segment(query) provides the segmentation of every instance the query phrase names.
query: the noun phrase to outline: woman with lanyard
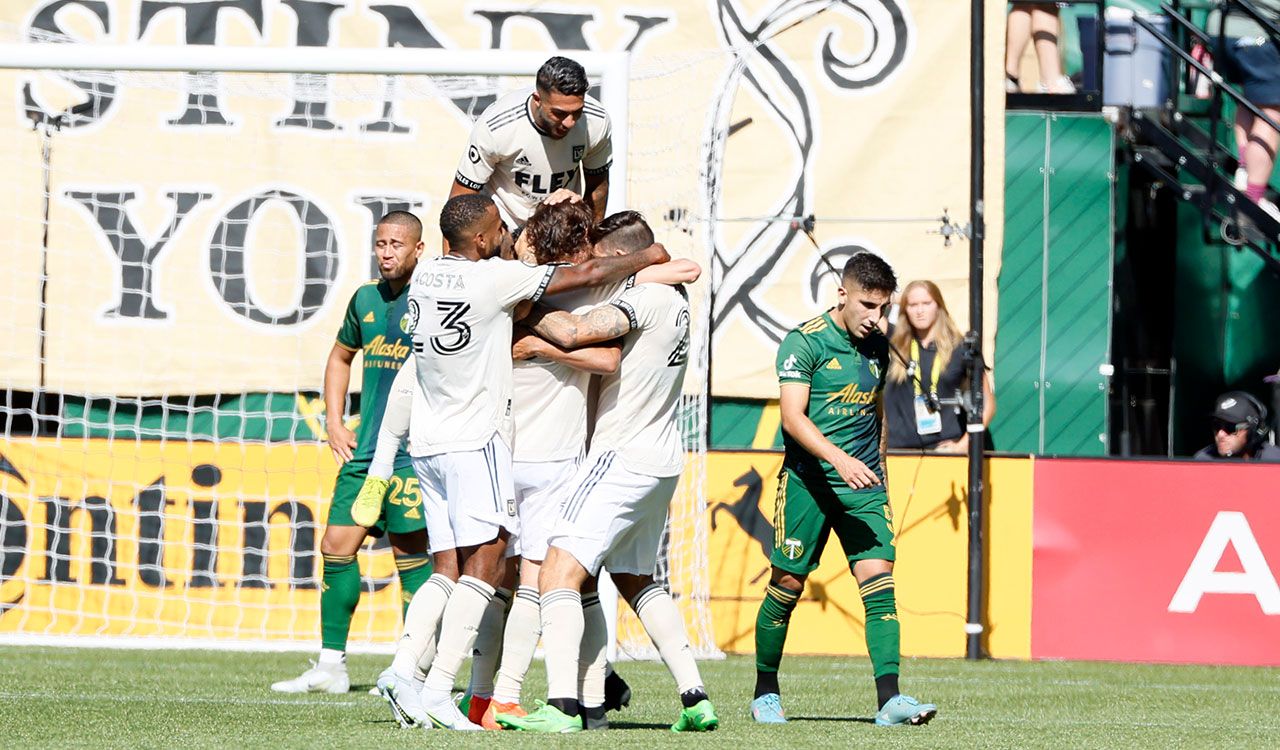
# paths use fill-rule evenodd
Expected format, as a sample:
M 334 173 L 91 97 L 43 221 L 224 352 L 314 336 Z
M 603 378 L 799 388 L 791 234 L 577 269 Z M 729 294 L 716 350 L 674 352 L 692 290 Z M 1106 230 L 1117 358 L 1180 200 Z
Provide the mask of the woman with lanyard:
M 969 448 L 963 417 L 954 405 L 941 405 L 939 401 L 955 399 L 967 385 L 965 362 L 959 352 L 962 336 L 950 316 L 938 287 L 932 281 L 913 281 L 906 286 L 900 298 L 897 324 L 889 332 L 892 349 L 884 396 L 889 448 L 926 450 L 941 453 L 965 453 Z M 995 402 L 988 375 L 984 372 L 984 397 L 983 422 L 988 425 L 995 412 Z

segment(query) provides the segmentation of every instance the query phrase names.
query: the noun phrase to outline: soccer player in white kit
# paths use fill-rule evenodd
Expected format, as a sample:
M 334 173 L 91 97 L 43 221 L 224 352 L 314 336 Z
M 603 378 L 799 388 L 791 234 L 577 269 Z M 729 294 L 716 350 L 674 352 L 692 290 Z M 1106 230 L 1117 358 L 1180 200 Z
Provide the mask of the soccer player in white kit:
M 548 59 L 538 71 L 534 91 L 522 90 L 501 96 L 476 119 L 466 153 L 461 156 L 449 197 L 486 190 L 493 193 L 504 221 L 513 232 L 522 228 L 540 202 L 563 187 L 583 195 L 598 222 L 604 215 L 609 189 L 608 174 L 612 162 L 611 123 L 602 104 L 586 94 L 589 84 L 583 66 L 570 59 L 558 56 Z
M 479 621 L 501 578 L 507 539 L 517 529 L 515 497 L 511 474 L 511 329 L 514 307 L 523 300 L 537 301 L 542 295 L 619 281 L 648 265 L 669 259 L 661 245 L 653 245 L 634 255 L 595 260 L 573 267 L 533 266 L 496 257 L 511 240 L 492 200 L 479 194 L 452 197 L 441 210 L 440 227 L 449 249 L 445 255 L 420 263 L 411 286 L 409 315 L 414 325 L 414 352 L 419 390 L 424 398 L 421 419 L 416 416 L 409 446 L 421 487 L 431 549 L 439 577 L 433 576 L 412 600 L 390 675 L 379 679 L 379 688 L 401 723 L 463 729 L 480 729 L 460 713 L 449 696 L 456 673 L 471 651 Z M 413 683 L 414 672 L 438 625 L 435 657 L 420 694 Z
M 563 348 L 578 347 L 625 336 L 619 372 L 602 379 L 598 414 L 589 454 L 579 471 L 549 540 L 549 549 L 540 573 L 542 629 L 548 675 L 548 704 L 525 717 L 497 714 L 498 723 L 509 728 L 543 732 L 569 732 L 583 729 L 578 693 L 578 664 L 584 624 L 580 590 L 588 578 L 607 566 L 620 592 L 636 612 L 677 683 L 683 708 L 674 731 L 708 731 L 719 724 L 694 660 L 681 617 L 669 594 L 653 580 L 658 550 L 670 502 L 683 469 L 684 454 L 676 417 L 688 355 L 690 312 L 683 288 L 641 283 L 623 292 L 617 299 L 581 315 L 539 307 L 526 321 L 540 336 Z M 620 255 L 652 243 L 652 233 L 637 213 L 633 222 L 601 240 Z

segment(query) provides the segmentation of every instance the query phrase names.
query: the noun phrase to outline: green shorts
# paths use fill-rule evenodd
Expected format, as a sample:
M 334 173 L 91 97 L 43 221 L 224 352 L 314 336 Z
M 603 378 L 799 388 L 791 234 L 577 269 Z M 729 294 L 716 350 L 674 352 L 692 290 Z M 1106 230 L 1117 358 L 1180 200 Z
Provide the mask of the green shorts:
M 398 534 L 410 533 L 426 529 L 418 480 L 411 466 L 394 471 L 383 504 L 383 512 L 377 524 L 369 530 L 371 536 L 380 537 L 386 532 Z M 336 526 L 357 526 L 351 516 L 351 509 L 366 478 L 370 460 L 351 460 L 342 465 L 337 477 L 326 524 Z
M 824 480 L 809 484 L 790 471 L 784 469 L 780 472 L 774 519 L 774 548 L 770 557 L 771 564 L 781 570 L 798 575 L 807 575 L 817 569 L 830 532 L 835 531 L 851 567 L 855 561 L 864 559 L 895 560 L 895 553 L 892 514 L 884 488 L 856 493 L 836 493 Z

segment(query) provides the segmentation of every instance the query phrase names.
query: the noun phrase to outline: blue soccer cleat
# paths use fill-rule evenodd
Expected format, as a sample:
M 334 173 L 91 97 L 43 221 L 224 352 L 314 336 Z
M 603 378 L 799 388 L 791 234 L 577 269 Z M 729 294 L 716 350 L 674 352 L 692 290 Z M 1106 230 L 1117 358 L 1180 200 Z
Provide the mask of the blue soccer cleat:
M 884 726 L 923 725 L 933 718 L 938 713 L 938 706 L 931 704 L 923 704 L 909 696 L 898 694 L 885 703 L 875 717 L 875 725 Z
M 767 693 L 753 700 L 751 704 L 751 715 L 756 723 L 775 724 L 787 723 L 785 713 L 781 705 L 780 695 L 776 693 Z

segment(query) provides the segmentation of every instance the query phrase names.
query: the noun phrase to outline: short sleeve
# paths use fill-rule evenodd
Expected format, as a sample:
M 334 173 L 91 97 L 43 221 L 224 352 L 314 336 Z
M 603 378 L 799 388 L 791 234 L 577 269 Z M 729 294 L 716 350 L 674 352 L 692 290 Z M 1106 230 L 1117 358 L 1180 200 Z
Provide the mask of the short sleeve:
M 653 326 L 660 314 L 661 301 L 657 296 L 663 291 L 661 285 L 651 284 L 639 284 L 624 290 L 610 305 L 622 311 L 627 316 L 631 330 L 637 331 L 646 329 Z
M 493 282 L 495 294 L 502 308 L 508 308 L 524 300 L 537 301 L 545 291 L 555 270 L 555 266 L 547 265 L 532 265 L 514 260 L 492 259 L 486 262 L 492 266 L 488 271 Z
M 359 351 L 363 344 L 360 319 L 357 308 L 358 292 L 351 297 L 344 316 L 343 322 L 337 334 L 336 341 L 342 347 L 351 351 Z
M 589 139 L 588 148 L 582 160 L 584 175 L 595 176 L 607 173 L 612 163 L 611 121 L 607 113 L 600 107 L 597 115 L 593 114 L 599 104 L 587 104 L 591 108 L 587 112 L 589 126 L 588 131 Z
M 779 348 L 776 360 L 776 366 L 779 383 L 799 383 L 810 384 L 816 368 L 815 356 L 805 335 L 797 330 L 792 330 L 784 339 Z
M 483 189 L 492 175 L 498 161 L 493 134 L 482 117 L 474 124 L 467 149 L 460 160 L 455 177 L 456 181 L 466 187 L 477 191 Z

